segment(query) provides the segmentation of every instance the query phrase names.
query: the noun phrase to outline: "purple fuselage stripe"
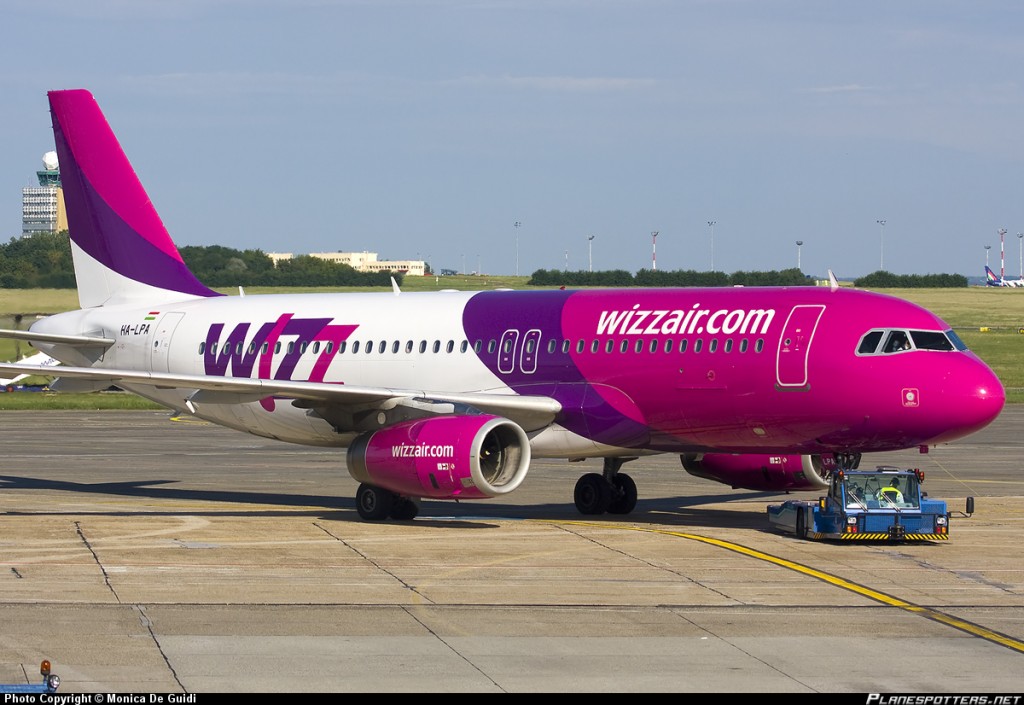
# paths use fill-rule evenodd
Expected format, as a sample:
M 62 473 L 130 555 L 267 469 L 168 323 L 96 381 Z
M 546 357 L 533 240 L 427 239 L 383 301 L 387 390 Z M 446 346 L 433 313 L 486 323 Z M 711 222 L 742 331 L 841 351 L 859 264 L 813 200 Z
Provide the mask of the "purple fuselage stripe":
M 518 363 L 510 373 L 499 370 L 498 352 L 488 353 L 486 346 L 487 341 L 500 340 L 505 330 L 540 330 L 542 345 L 553 339 L 559 341 L 567 338 L 562 325 L 563 310 L 573 292 L 548 290 L 531 292 L 483 292 L 471 298 L 463 313 L 463 326 L 469 341 L 482 340 L 484 345 L 477 356 L 493 373 L 519 394 L 548 396 L 557 400 L 564 407 L 559 423 L 568 430 L 610 445 L 633 446 L 639 439 L 648 437 L 649 428 L 626 417 L 604 400 L 573 362 L 570 355 L 560 356 L 562 363 L 557 371 L 545 368 L 533 373 L 524 372 Z

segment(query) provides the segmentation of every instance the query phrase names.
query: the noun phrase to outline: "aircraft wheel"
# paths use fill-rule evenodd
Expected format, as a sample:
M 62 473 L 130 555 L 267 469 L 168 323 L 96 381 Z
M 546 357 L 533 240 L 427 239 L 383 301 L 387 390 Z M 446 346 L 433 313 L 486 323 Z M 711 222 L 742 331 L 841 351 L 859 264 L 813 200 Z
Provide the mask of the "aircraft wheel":
M 393 506 L 390 514 L 391 518 L 401 521 L 408 521 L 414 519 L 418 514 L 419 507 L 417 502 L 413 498 L 399 496 L 395 498 Z
M 615 514 L 628 514 L 632 512 L 635 507 L 637 500 L 637 487 L 635 483 L 629 475 L 618 473 L 612 479 L 612 498 L 608 507 L 608 512 Z
M 386 518 L 391 514 L 395 501 L 394 493 L 379 487 L 363 483 L 359 486 L 356 496 L 356 502 L 357 510 L 361 518 L 365 520 L 381 520 Z
M 602 475 L 595 473 L 588 473 L 579 478 L 574 491 L 574 501 L 579 512 L 586 515 L 596 515 L 605 513 L 608 509 L 611 501 L 611 488 Z

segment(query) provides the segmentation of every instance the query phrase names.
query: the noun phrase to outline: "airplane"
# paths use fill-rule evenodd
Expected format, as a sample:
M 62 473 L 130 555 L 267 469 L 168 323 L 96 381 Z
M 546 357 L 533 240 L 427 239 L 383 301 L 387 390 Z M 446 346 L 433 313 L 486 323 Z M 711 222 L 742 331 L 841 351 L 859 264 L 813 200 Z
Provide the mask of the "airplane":
M 59 361 L 44 353 L 40 352 L 23 358 L 16 363 L 18 365 L 49 366 L 60 365 Z M 36 376 L 34 371 L 30 373 L 20 372 L 13 377 L 7 378 L 0 377 L 0 388 L 11 391 L 11 386 L 31 376 Z
M 985 269 L 986 275 L 986 286 L 1007 287 L 1024 287 L 1024 279 L 1012 280 L 998 276 L 986 265 Z
M 890 295 L 833 286 L 511 290 L 403 292 L 396 282 L 387 292 L 226 295 L 208 288 L 188 269 L 94 97 L 84 88 L 47 93 L 66 204 L 80 308 L 35 321 L 28 331 L 1 331 L 0 336 L 19 337 L 61 361 L 51 388 L 78 391 L 115 386 L 162 404 L 174 412 L 282 442 L 345 449 L 345 467 L 358 484 L 354 504 L 363 521 L 413 520 L 425 500 L 483 500 L 508 496 L 526 480 L 532 459 L 600 460 L 602 472 L 583 472 L 573 488 L 574 505 L 583 515 L 631 514 L 639 489 L 622 465 L 654 454 L 678 454 L 683 471 L 737 488 L 820 491 L 835 468 L 856 468 L 863 453 L 930 447 L 967 436 L 995 420 L 1005 404 L 1005 390 L 997 377 L 937 315 L 917 305 Z

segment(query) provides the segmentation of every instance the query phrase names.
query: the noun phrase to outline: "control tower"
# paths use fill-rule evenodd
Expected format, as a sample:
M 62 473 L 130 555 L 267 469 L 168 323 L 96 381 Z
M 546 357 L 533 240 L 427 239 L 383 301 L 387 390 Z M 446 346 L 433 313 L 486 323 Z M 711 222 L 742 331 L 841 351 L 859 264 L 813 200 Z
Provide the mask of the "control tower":
M 43 169 L 36 172 L 39 186 L 23 188 L 22 237 L 30 236 L 36 233 L 45 232 L 56 233 L 68 228 L 60 177 L 57 153 L 52 151 L 43 154 Z

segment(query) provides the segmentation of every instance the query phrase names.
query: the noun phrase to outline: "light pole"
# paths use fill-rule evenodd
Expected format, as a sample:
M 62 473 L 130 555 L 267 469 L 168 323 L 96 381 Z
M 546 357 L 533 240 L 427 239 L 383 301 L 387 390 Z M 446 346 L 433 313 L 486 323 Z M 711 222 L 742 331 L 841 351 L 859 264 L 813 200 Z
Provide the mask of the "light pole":
M 884 271 L 884 227 L 886 223 L 886 220 L 881 219 L 876 221 L 879 226 L 880 230 L 880 271 Z
M 1024 282 L 1024 233 L 1018 231 L 1017 235 L 1019 242 L 1020 250 L 1020 279 Z
M 711 237 L 711 271 L 714 272 L 715 270 L 714 257 L 714 228 L 716 221 L 710 219 L 707 223 L 710 229 Z
M 516 260 L 516 271 L 515 269 L 516 276 L 519 276 L 519 229 L 521 225 L 521 221 L 515 221 L 513 225 L 515 229 Z
M 803 242 L 801 239 L 796 241 L 798 256 L 798 260 L 797 269 L 802 271 L 801 264 L 801 249 Z
M 593 271 L 592 264 L 592 243 L 595 237 L 593 234 L 588 237 L 588 251 L 589 267 L 589 271 L 591 272 Z
M 989 267 L 989 252 L 991 248 L 991 245 L 985 245 L 984 248 L 986 252 L 986 267 Z
M 656 271 L 656 239 L 659 234 L 659 231 L 651 231 L 652 241 L 652 271 Z
M 1000 278 L 1005 279 L 1005 246 L 1004 241 L 1006 232 L 1005 228 L 997 230 L 1000 237 Z

